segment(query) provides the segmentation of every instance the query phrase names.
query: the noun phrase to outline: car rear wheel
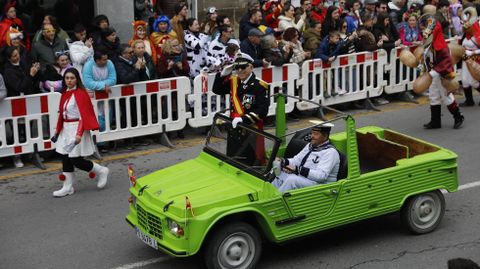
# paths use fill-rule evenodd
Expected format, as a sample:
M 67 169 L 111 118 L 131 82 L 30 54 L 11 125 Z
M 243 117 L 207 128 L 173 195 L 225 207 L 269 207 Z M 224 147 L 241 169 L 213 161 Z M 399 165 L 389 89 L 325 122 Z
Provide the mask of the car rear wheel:
M 410 198 L 408 200 L 404 205 L 401 212 L 402 220 L 407 229 L 416 234 L 423 234 L 431 232 L 438 226 L 441 221 L 445 211 L 445 200 L 443 195 L 439 190 L 417 195 Z
M 255 228 L 248 224 L 243 222 L 237 222 L 228 225 L 214 232 L 214 233 L 206 246 L 205 255 L 205 260 L 207 268 L 212 269 L 219 269 L 234 268 L 243 269 L 254 268 L 259 259 L 261 252 L 261 239 L 259 234 Z

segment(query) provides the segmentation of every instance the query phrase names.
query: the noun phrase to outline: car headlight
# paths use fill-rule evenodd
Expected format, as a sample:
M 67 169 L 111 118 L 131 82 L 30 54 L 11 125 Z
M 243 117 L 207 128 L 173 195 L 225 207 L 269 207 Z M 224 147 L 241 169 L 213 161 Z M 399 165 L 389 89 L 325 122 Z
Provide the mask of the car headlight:
M 176 222 L 170 219 L 167 220 L 169 230 L 172 234 L 179 237 L 184 235 L 184 231 L 183 227 L 182 227 Z

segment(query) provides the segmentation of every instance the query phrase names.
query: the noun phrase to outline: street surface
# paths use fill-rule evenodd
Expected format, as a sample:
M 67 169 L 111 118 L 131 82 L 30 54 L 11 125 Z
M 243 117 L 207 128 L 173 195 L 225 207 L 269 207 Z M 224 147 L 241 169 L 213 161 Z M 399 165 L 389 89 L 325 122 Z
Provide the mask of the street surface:
M 29 167 L 24 170 L 6 169 L 0 170 L 0 269 L 42 268 L 116 268 L 120 269 L 133 268 L 151 269 L 156 268 L 199 268 L 201 263 L 199 258 L 180 259 L 172 258 L 147 246 L 136 237 L 135 232 L 124 220 L 128 210 L 128 188 L 127 165 L 133 163 L 139 176 L 197 156 L 202 147 L 202 137 L 200 129 L 196 134 L 187 133 L 187 140 L 172 140 L 178 147 L 172 150 L 156 144 L 138 149 L 136 153 L 119 152 L 105 156 L 104 162 L 111 170 L 110 178 L 105 190 L 96 190 L 96 182 L 89 181 L 87 173 L 76 171 L 75 195 L 56 199 L 52 197 L 52 192 L 61 187 L 61 182 L 57 180 L 59 163 L 47 163 L 47 172 L 34 174 L 39 169 Z M 480 141 L 479 136 L 480 106 L 462 109 L 466 120 L 461 130 L 452 130 L 453 118 L 443 106 L 443 128 L 439 130 L 424 130 L 422 125 L 428 121 L 430 116 L 428 105 L 417 105 L 405 103 L 396 103 L 380 107 L 382 112 L 349 111 L 357 113 L 356 120 L 357 126 L 376 125 L 393 129 L 451 149 L 459 155 L 459 182 L 465 188 L 456 193 L 445 195 L 447 209 L 443 221 L 437 230 L 430 234 L 418 236 L 411 235 L 402 228 L 398 213 L 342 227 L 280 246 L 265 244 L 258 268 L 353 268 L 357 269 L 388 268 L 445 268 L 449 259 L 457 257 L 469 258 L 480 264 L 480 184 L 480 177 L 477 171 L 480 164 Z M 307 120 L 302 120 L 297 126 L 309 124 Z M 334 132 L 342 130 L 342 126 L 335 126 Z M 22 175 L 18 171 L 28 171 Z

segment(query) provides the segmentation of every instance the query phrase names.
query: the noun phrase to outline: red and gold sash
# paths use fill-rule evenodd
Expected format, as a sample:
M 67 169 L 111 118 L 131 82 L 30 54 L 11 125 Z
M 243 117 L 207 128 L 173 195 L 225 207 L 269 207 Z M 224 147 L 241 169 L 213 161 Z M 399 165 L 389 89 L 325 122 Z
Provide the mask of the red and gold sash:
M 244 108 L 240 99 L 238 96 L 238 76 L 234 75 L 232 75 L 230 79 L 231 79 L 230 90 L 230 96 L 232 103 L 232 109 L 231 116 L 232 118 L 244 116 L 245 112 Z

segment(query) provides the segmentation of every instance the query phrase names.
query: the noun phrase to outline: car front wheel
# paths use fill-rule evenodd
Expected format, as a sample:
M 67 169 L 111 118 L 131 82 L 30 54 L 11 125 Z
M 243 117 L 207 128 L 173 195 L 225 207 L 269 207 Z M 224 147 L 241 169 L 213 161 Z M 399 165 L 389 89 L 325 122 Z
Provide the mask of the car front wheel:
M 407 229 L 416 234 L 424 234 L 433 231 L 440 223 L 445 211 L 445 200 L 443 195 L 439 190 L 417 195 L 410 198 L 408 200 L 404 205 L 401 212 L 402 220 Z
M 243 222 L 235 222 L 237 223 L 232 223 L 214 232 L 205 249 L 205 261 L 208 269 L 219 269 L 234 268 L 243 269 L 254 268 L 259 259 L 261 252 L 261 239 L 259 234 L 255 228 L 248 224 Z

